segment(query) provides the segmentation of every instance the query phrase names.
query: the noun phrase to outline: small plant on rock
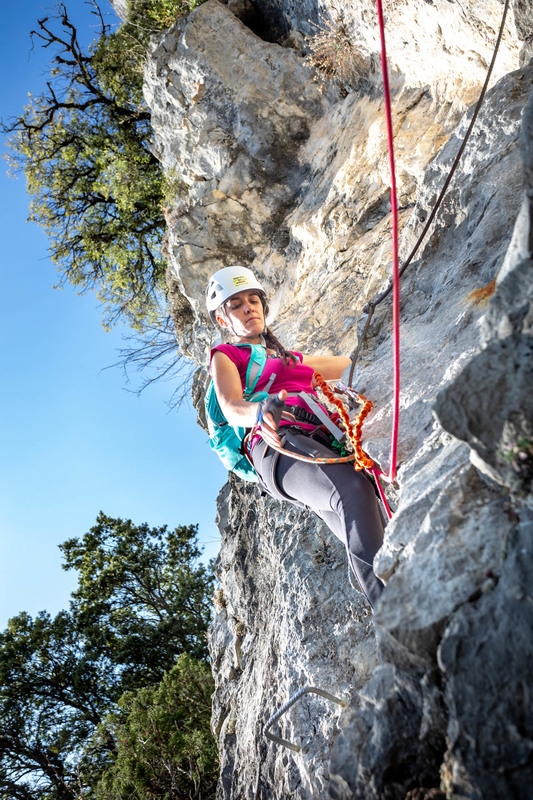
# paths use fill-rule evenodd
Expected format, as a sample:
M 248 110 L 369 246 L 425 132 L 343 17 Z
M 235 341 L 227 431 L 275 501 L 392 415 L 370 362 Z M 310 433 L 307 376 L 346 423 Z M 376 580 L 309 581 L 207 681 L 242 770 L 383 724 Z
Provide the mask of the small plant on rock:
M 337 12 L 333 20 L 324 21 L 318 28 L 318 32 L 307 40 L 310 51 L 308 57 L 309 62 L 318 70 L 323 80 L 333 80 L 344 88 L 355 85 L 359 79 L 370 70 L 369 60 L 353 42 L 339 12 Z
M 222 588 L 218 588 L 215 593 L 213 597 L 213 602 L 215 609 L 219 612 L 225 609 L 227 605 Z
M 529 492 L 533 483 L 533 440 L 528 437 L 523 437 L 518 439 L 515 445 L 505 450 L 501 455 L 505 461 L 509 464 L 517 475 L 522 486 Z

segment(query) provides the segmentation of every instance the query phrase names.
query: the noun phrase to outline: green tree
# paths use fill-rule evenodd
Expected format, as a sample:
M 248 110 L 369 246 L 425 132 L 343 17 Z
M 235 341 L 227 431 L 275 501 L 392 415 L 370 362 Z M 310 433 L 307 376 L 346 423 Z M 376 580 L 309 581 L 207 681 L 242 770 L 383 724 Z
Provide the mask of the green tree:
M 96 526 L 80 540 L 73 539 L 63 545 L 67 569 L 78 569 L 79 581 L 69 609 L 53 618 L 43 611 L 34 619 L 23 613 L 12 619 L 0 637 L 0 800 L 70 800 L 91 795 L 103 772 L 115 762 L 118 744 L 112 724 L 106 725 L 107 716 L 117 711 L 119 700 L 126 691 L 134 693 L 151 685 L 155 689 L 167 671 L 171 671 L 180 655 L 191 652 L 206 659 L 206 633 L 213 582 L 210 568 L 196 563 L 199 553 L 194 525 L 171 531 L 109 518 L 100 513 Z M 205 731 L 205 716 L 198 718 L 199 730 Z
M 30 37 L 53 55 L 46 91 L 31 99 L 23 115 L 7 123 L 0 123 L 0 130 L 9 134 L 10 160 L 14 172 L 24 170 L 31 199 L 29 218 L 39 224 L 48 235 L 51 258 L 57 265 L 60 276 L 59 285 L 69 282 L 81 292 L 94 290 L 102 303 L 105 328 L 120 320 L 133 328 L 132 345 L 122 350 L 120 362 L 128 380 L 130 368 L 151 376 L 142 380 L 139 392 L 158 379 L 179 380 L 170 400 L 171 407 L 178 406 L 187 395 L 193 370 L 177 351 L 175 333 L 166 297 L 165 262 L 162 253 L 165 196 L 174 194 L 176 178 L 167 186 L 159 164 L 151 149 L 151 115 L 141 92 L 149 37 L 192 10 L 204 0 L 131 0 L 128 4 L 129 21 L 112 32 L 105 24 L 97 2 L 91 2 L 100 32 L 88 49 L 82 47 L 77 30 L 63 4 L 58 5 L 58 15 L 41 18 Z
M 164 309 L 164 264 L 161 252 L 164 219 L 162 206 L 163 178 L 159 164 L 150 149 L 150 113 L 142 98 L 142 66 L 145 47 L 131 29 L 123 28 L 110 33 L 95 3 L 95 13 L 100 25 L 99 37 L 86 54 L 80 43 L 77 30 L 69 18 L 64 5 L 58 5 L 58 16 L 41 18 L 31 37 L 53 52 L 51 78 L 43 95 L 31 99 L 23 115 L 2 128 L 10 134 L 12 163 L 25 171 L 28 191 L 31 196 L 30 219 L 41 225 L 48 235 L 52 260 L 57 264 L 62 278 L 82 290 L 95 289 L 106 310 L 105 320 L 108 325 L 120 317 L 138 328 L 157 319 Z
M 213 679 L 206 665 L 184 654 L 157 687 L 148 687 L 137 692 L 125 694 L 120 701 L 121 712 L 111 715 L 106 721 L 106 728 L 112 730 L 117 743 L 117 758 L 104 772 L 96 791 L 97 800 L 121 800 L 126 797 L 135 800 L 153 800 L 157 798 L 187 798 L 191 800 L 206 800 L 215 796 L 218 773 L 218 757 L 215 739 L 210 731 L 211 697 L 214 690 Z
M 205 633 L 210 619 L 214 580 L 211 568 L 197 561 L 201 553 L 196 540 L 197 526 L 182 526 L 171 531 L 166 526 L 151 529 L 145 524 L 137 526 L 129 520 L 113 519 L 100 512 L 94 527 L 80 539 L 74 538 L 60 545 L 64 558 L 64 570 L 75 569 L 79 576 L 78 588 L 73 592 L 71 605 L 80 627 L 87 632 L 87 638 L 121 668 L 121 684 L 123 689 L 160 680 L 162 672 L 171 668 L 178 654 L 186 652 L 199 659 L 207 659 L 208 653 Z
M 0 797 L 4 800 L 69 800 L 79 796 L 79 786 L 96 781 L 101 771 L 100 762 L 105 763 L 115 749 L 114 739 L 100 742 L 99 752 L 94 753 L 81 770 L 85 743 L 110 710 L 119 691 L 120 679 L 107 669 L 106 659 L 88 652 L 71 614 L 63 611 L 53 619 L 42 611 L 35 620 L 23 613 L 10 620 L 7 628 L 0 636 Z

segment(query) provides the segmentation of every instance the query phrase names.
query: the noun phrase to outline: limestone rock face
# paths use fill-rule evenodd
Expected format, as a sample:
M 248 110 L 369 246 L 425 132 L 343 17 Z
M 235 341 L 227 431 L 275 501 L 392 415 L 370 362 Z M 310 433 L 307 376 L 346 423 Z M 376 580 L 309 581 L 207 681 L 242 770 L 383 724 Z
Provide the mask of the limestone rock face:
M 343 548 L 317 519 L 263 495 L 257 486 L 231 478 L 218 497 L 222 544 L 217 566 L 221 591 L 210 636 L 215 685 L 213 725 L 221 747 L 220 800 L 343 798 L 530 798 L 533 779 L 533 733 L 528 706 L 533 689 L 531 573 L 533 448 L 532 289 L 533 108 L 528 103 L 533 86 L 531 1 L 514 0 L 508 15 L 490 86 L 463 156 L 434 221 L 403 277 L 401 311 L 401 410 L 398 485 L 388 489 L 395 511 L 374 566 L 387 585 L 374 616 L 349 580 Z M 252 7 L 209 0 L 153 42 L 146 77 L 146 96 L 153 115 L 154 147 L 165 169 L 168 187 L 168 281 L 179 347 L 199 365 L 194 391 L 200 397 L 210 345 L 215 338 L 202 302 L 208 275 L 224 265 L 245 262 L 269 289 L 276 333 L 287 346 L 307 352 L 359 353 L 351 383 L 375 402 L 364 430 L 366 450 L 386 469 L 389 457 L 392 403 L 390 297 L 377 307 L 364 340 L 365 307 L 387 284 L 390 271 L 390 183 L 379 59 L 379 38 L 374 7 L 361 0 L 337 3 L 285 0 L 257 0 Z M 504 7 L 501 2 L 405 0 L 384 3 L 392 94 L 402 262 L 411 254 L 462 143 L 491 58 Z M 316 46 L 314 24 L 337 33 L 333 43 L 353 58 L 351 78 L 322 86 L 304 53 Z M 264 724 L 299 690 L 313 685 L 349 703 L 346 708 L 308 693 L 271 726 L 271 732 L 298 747 L 292 750 L 263 737 Z
M 171 289 L 182 292 L 196 318 L 203 317 L 205 288 L 209 274 L 228 263 L 252 263 L 267 241 L 283 251 L 291 238 L 284 218 L 293 207 L 308 168 L 297 158 L 302 143 L 308 139 L 311 122 L 326 115 L 327 104 L 300 56 L 293 50 L 260 40 L 223 5 L 213 0 L 177 24 L 154 49 L 147 83 L 155 130 L 173 130 L 173 137 L 157 137 L 157 152 L 165 169 L 184 185 L 168 214 L 169 224 L 168 245 Z M 200 333 L 196 323 L 185 325 L 178 319 L 181 347 L 200 362 L 205 361 L 206 344 L 211 333 Z M 265 263 L 263 271 L 268 287 L 275 286 L 274 268 Z
M 272 732 L 302 749 L 295 759 L 287 759 L 287 750 L 263 738 L 262 727 L 296 692 L 306 686 L 316 686 L 353 705 L 358 703 L 357 692 L 367 683 L 377 665 L 377 649 L 370 610 L 361 594 L 353 590 L 348 580 L 345 555 L 342 547 L 318 520 L 288 504 L 283 506 L 258 492 L 255 486 L 237 487 L 237 479 L 222 491 L 218 503 L 222 542 L 218 568 L 221 577 L 222 599 L 211 631 L 211 651 L 218 687 L 214 699 L 213 725 L 221 746 L 221 797 L 253 796 L 253 790 L 264 793 L 274 784 L 276 797 L 327 796 L 329 781 L 328 762 L 331 738 L 338 731 L 345 713 L 340 706 L 311 694 L 302 699 L 289 716 L 273 727 Z

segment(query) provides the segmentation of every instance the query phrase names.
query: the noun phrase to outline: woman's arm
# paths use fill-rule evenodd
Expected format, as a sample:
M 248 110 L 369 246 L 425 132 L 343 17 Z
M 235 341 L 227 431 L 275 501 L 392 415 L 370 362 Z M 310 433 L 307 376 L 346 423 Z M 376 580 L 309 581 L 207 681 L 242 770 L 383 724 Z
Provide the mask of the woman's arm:
M 261 404 L 244 400 L 240 376 L 236 366 L 229 357 L 220 351 L 215 351 L 211 361 L 211 372 L 218 401 L 225 417 L 232 426 L 250 428 L 256 425 L 259 410 Z M 262 435 L 268 443 L 280 446 L 280 440 L 277 431 L 277 427 L 270 414 L 266 414 L 261 423 Z M 280 396 L 284 395 L 282 399 L 286 398 L 287 392 L 280 392 Z
M 330 356 L 311 355 L 307 356 L 303 356 L 303 364 L 309 366 L 317 372 L 320 373 L 325 380 L 334 380 L 340 378 L 344 370 L 351 362 L 350 358 L 342 356 Z

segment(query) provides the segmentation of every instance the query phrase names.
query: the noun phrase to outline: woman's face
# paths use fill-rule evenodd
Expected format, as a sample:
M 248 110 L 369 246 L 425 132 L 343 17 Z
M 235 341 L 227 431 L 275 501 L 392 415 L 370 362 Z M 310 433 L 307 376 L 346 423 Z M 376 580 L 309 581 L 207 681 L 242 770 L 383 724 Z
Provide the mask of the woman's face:
M 265 327 L 265 321 L 262 301 L 258 293 L 252 290 L 245 290 L 232 296 L 224 305 L 226 318 L 217 314 L 217 319 L 221 326 L 227 328 L 234 333 L 237 338 L 248 340 L 254 338 L 260 339 Z

